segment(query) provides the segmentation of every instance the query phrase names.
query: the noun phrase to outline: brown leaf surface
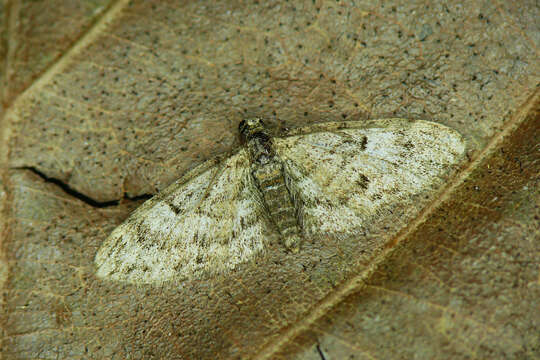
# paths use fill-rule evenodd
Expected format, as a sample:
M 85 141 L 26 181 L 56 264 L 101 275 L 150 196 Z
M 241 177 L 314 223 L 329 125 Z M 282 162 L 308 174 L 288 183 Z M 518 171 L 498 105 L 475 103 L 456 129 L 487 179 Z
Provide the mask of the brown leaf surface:
M 538 356 L 539 251 L 538 246 L 538 95 L 534 95 L 540 77 L 537 46 L 540 41 L 539 10 L 533 1 L 446 3 L 411 2 L 357 3 L 315 1 L 303 4 L 279 2 L 181 2 L 117 1 L 105 10 L 85 33 L 86 25 L 94 20 L 74 21 L 78 34 L 56 48 L 44 31 L 39 33 L 56 60 L 43 61 L 43 52 L 29 50 L 23 58 L 17 50 L 25 36 L 12 25 L 23 19 L 54 28 L 54 14 L 43 10 L 43 2 L 7 2 L 40 14 L 37 18 L 4 9 L 3 88 L 4 103 L 37 74 L 42 74 L 5 111 L 2 124 L 0 199 L 2 206 L 3 358 L 230 358 L 261 357 L 340 358 L 351 354 L 361 358 L 494 358 L 524 358 Z M 402 211 L 406 214 L 374 223 L 369 236 L 384 239 L 387 245 L 359 258 L 352 247 L 329 243 L 295 256 L 275 250 L 257 268 L 245 266 L 227 277 L 160 288 L 109 283 L 94 278 L 93 256 L 105 238 L 140 202 L 119 199 L 153 193 L 201 162 L 236 145 L 236 123 L 247 114 L 270 118 L 276 127 L 302 125 L 312 122 L 387 116 L 434 119 L 455 128 L 466 138 L 471 160 L 438 199 L 432 197 Z M 67 2 L 57 1 L 57 13 L 72 14 Z M 18 78 L 10 74 L 18 63 L 28 64 Z
M 444 204 L 434 212 L 387 256 L 372 274 L 347 297 L 341 299 L 332 310 L 325 311 L 317 321 L 306 326 L 297 337 L 287 334 L 288 343 L 275 358 L 289 358 L 289 354 L 298 352 L 296 359 L 343 359 L 353 355 L 355 359 L 410 359 L 415 357 L 434 359 L 475 358 L 490 359 L 532 359 L 540 356 L 540 316 L 538 309 L 540 294 L 539 262 L 540 246 L 540 200 L 539 177 L 540 101 L 537 95 L 536 102 L 519 128 L 501 144 L 489 157 L 482 161 Z
M 2 39 L 3 44 L 2 60 L 4 64 L 0 79 L 3 83 L 3 97 L 4 103 L 8 103 L 19 93 L 31 84 L 33 80 L 63 54 L 93 23 L 107 8 L 109 0 L 77 1 L 55 0 L 15 0 L 13 1 L 4 1 L 1 8 L 3 34 Z

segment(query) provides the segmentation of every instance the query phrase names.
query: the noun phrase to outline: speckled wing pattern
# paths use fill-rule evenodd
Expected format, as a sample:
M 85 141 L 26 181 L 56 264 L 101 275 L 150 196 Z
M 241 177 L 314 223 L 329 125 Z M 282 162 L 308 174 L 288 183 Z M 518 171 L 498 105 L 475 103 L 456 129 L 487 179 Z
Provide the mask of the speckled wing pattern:
M 421 192 L 437 189 L 453 166 L 461 160 L 465 150 L 464 141 L 457 132 L 447 127 L 433 122 L 398 119 L 380 119 L 368 122 L 345 122 L 320 124 L 294 130 L 287 137 L 273 138 L 273 148 L 283 165 L 283 176 L 296 210 L 298 224 L 303 237 L 343 237 L 358 234 L 366 223 L 387 214 L 390 208 Z M 97 275 L 103 278 L 132 283 L 159 283 L 171 280 L 179 281 L 225 272 L 264 253 L 267 244 L 279 235 L 253 178 L 253 164 L 245 147 L 227 158 L 219 157 L 198 167 L 140 207 L 108 237 L 96 255 Z
M 158 283 L 168 280 L 181 280 L 185 278 L 226 271 L 235 267 L 238 263 L 246 261 L 262 250 L 275 231 L 269 223 L 258 192 L 251 181 L 249 161 L 246 151 L 242 150 L 228 158 L 211 160 L 193 171 L 142 205 L 122 224 L 114 230 L 99 250 L 95 258 L 98 276 L 115 280 L 136 283 Z
M 291 193 L 297 199 L 303 231 L 306 236 L 322 235 L 343 236 L 355 235 L 370 218 L 386 216 L 392 205 L 398 204 L 423 190 L 439 187 L 442 180 L 440 176 L 447 175 L 451 166 L 460 160 L 466 150 L 460 134 L 445 126 L 427 121 L 411 121 L 400 119 L 384 119 L 368 123 L 348 122 L 322 124 L 318 126 L 297 130 L 305 134 L 275 139 L 275 148 L 284 163 Z

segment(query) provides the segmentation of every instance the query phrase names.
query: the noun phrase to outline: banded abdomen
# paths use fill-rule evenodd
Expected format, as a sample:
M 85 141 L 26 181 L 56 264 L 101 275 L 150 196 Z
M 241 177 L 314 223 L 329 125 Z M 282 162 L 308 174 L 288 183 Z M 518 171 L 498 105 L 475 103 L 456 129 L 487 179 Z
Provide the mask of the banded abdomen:
M 296 210 L 285 182 L 282 163 L 278 159 L 274 158 L 264 164 L 255 164 L 252 173 L 263 196 L 265 204 L 282 238 L 283 243 L 290 251 L 298 251 L 301 239 L 300 234 L 300 230 L 297 218 Z

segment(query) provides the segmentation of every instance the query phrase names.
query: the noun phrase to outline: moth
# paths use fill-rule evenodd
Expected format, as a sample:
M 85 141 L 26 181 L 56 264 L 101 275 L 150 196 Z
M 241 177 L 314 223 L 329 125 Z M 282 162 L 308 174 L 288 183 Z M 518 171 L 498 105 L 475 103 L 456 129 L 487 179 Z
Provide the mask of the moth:
M 244 145 L 230 154 L 216 157 L 197 167 L 142 205 L 105 240 L 95 257 L 98 277 L 130 283 L 160 283 L 171 280 L 195 279 L 232 270 L 239 264 L 263 255 L 270 242 L 277 239 L 288 253 L 301 251 L 304 239 L 342 238 L 360 235 L 362 227 L 382 216 L 388 216 L 388 209 L 428 189 L 436 189 L 444 182 L 444 177 L 465 154 L 465 142 L 455 130 L 434 122 L 394 118 L 377 120 L 322 123 L 289 131 L 285 136 L 273 137 L 260 118 L 242 120 L 238 127 Z

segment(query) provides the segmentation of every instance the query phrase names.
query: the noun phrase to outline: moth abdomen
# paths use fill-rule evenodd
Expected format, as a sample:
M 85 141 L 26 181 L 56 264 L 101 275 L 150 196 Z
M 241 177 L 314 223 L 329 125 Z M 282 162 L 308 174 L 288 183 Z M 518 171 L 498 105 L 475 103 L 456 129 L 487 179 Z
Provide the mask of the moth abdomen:
M 285 183 L 282 163 L 276 158 L 264 165 L 254 165 L 254 169 L 252 173 L 258 187 L 262 194 L 267 209 L 282 238 L 283 243 L 290 251 L 297 251 L 300 243 L 300 231 L 298 222 L 296 216 L 297 212 Z

